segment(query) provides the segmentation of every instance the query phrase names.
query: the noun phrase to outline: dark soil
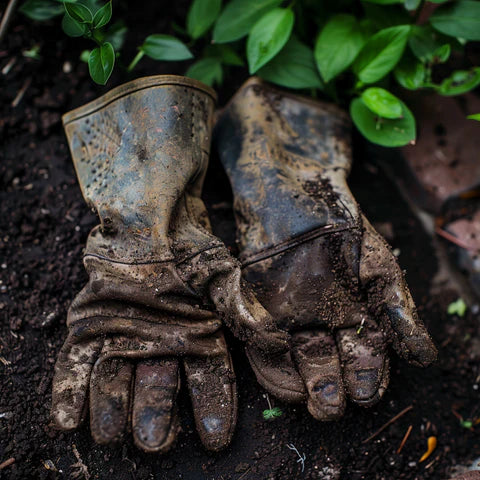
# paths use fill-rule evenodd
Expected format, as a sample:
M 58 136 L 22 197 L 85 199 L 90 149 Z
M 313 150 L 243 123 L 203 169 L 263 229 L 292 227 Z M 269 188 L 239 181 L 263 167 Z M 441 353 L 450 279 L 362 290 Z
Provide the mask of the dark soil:
M 15 57 L 15 63 L 7 75 L 0 74 L 0 139 L 0 463 L 14 457 L 14 463 L 0 470 L 0 479 L 169 479 L 216 480 L 297 479 L 448 479 L 454 465 L 469 464 L 480 455 L 479 426 L 469 430 L 461 426 L 453 410 L 470 421 L 480 416 L 478 397 L 480 346 L 477 317 L 469 311 L 464 318 L 446 315 L 447 305 L 457 297 L 451 290 L 431 296 L 430 287 L 437 268 L 431 242 L 389 181 L 358 152 L 350 184 L 368 218 L 383 228 L 391 222 L 391 245 L 400 251 L 399 259 L 421 314 L 439 347 L 440 362 L 426 370 L 411 368 L 393 355 L 391 385 L 382 402 L 369 410 L 351 405 L 342 421 L 322 424 L 312 419 L 305 407 L 283 405 L 273 399 L 274 405 L 282 407 L 283 415 L 274 421 L 265 421 L 261 413 L 268 406 L 263 391 L 257 384 L 239 343 L 230 339 L 238 380 L 239 424 L 231 446 L 220 454 L 206 454 L 197 437 L 187 395 L 180 395 L 181 430 L 176 447 L 167 455 L 146 455 L 134 447 L 128 435 L 123 445 L 110 448 L 94 445 L 87 426 L 72 434 L 60 434 L 49 426 L 51 383 L 56 355 L 66 335 L 65 319 L 68 305 L 87 280 L 81 256 L 89 230 L 97 223 L 95 217 L 86 207 L 77 184 L 61 124 L 61 114 L 107 91 L 91 83 L 84 64 L 77 62 L 79 53 L 87 45 L 66 39 L 55 26 L 32 26 L 18 15 L 0 52 L 0 71 Z M 204 193 L 216 232 L 233 248 L 234 227 L 228 181 L 217 160 L 213 157 Z M 183 73 L 185 65 L 151 63 L 146 60 L 136 74 Z M 154 31 L 162 31 L 162 19 L 175 17 L 176 13 L 149 1 L 155 6 L 148 18 L 158 18 Z M 410 404 L 413 408 L 371 441 L 363 441 Z M 42 61 L 25 59 L 19 51 L 40 42 Z M 437 436 L 438 447 L 427 461 L 419 463 L 429 436 Z M 17 108 L 11 103 L 27 80 L 31 82 Z M 400 454 L 395 454 L 410 424 L 414 429 Z M 221 95 L 223 102 L 242 79 L 237 77 Z M 293 445 L 305 456 L 304 472 L 297 456 L 286 444 Z M 128 80 L 119 70 L 108 88 Z M 136 36 L 147 34 L 141 27 Z M 139 44 L 133 33 L 132 44 Z

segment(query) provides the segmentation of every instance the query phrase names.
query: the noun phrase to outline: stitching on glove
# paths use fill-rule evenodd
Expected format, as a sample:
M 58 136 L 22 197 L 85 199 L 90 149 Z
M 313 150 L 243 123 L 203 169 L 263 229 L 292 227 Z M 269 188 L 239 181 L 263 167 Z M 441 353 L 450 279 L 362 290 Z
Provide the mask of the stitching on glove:
M 296 247 L 301 244 L 327 234 L 336 233 L 348 230 L 353 230 L 359 228 L 356 226 L 344 226 L 338 227 L 334 225 L 325 225 L 297 236 L 293 238 L 269 248 L 262 250 L 259 252 L 244 259 L 241 258 L 241 267 L 242 269 L 248 266 L 279 254 Z

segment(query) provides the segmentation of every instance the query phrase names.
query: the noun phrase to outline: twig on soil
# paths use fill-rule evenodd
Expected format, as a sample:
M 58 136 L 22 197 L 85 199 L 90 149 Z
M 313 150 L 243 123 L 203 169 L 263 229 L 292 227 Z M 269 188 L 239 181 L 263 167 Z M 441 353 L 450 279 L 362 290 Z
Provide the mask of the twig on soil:
M 287 444 L 287 448 L 294 451 L 298 456 L 297 463 L 300 463 L 302 467 L 302 472 L 304 472 L 305 465 L 306 455 L 304 452 L 302 457 L 298 450 L 293 444 Z
M 12 101 L 11 106 L 15 109 L 21 101 L 26 92 L 30 85 L 32 80 L 31 77 L 28 77 L 21 88 L 18 92 L 14 100 Z
M 7 75 L 10 71 L 16 62 L 17 58 L 18 57 L 12 57 L 8 62 L 2 69 L 1 72 L 3 75 Z
M 477 250 L 474 247 L 469 245 L 464 242 L 440 227 L 436 227 L 435 232 L 440 236 L 441 236 L 452 243 L 462 248 L 468 250 L 473 251 Z
M 434 463 L 438 461 L 441 455 L 440 453 L 438 456 L 433 459 L 430 463 L 425 466 L 425 470 L 429 469 Z
M 250 466 L 238 479 L 238 480 L 242 480 L 250 471 L 252 467 Z
M 13 15 L 15 9 L 18 2 L 18 0 L 10 0 L 6 8 L 0 24 L 0 43 L 6 33 L 8 25 Z
M 389 426 L 395 422 L 400 418 L 411 410 L 413 409 L 413 405 L 410 405 L 403 410 L 387 422 L 374 433 L 369 437 L 363 441 L 362 440 L 362 444 L 368 443 L 370 441 L 380 434 L 384 430 Z
M 413 428 L 413 427 L 414 426 L 410 425 L 407 430 L 404 436 L 396 453 L 399 454 L 400 454 L 404 446 L 410 435 Z
M 76 463 L 71 465 L 72 469 L 75 468 L 78 470 L 76 472 L 72 473 L 72 478 L 77 478 L 81 476 L 82 474 L 85 480 L 89 480 L 90 478 L 91 477 L 87 467 L 83 462 L 77 448 L 75 444 L 72 444 L 72 449 L 74 454 L 77 459 Z
M 0 464 L 0 471 L 7 467 L 11 465 L 15 462 L 15 458 L 11 457 Z

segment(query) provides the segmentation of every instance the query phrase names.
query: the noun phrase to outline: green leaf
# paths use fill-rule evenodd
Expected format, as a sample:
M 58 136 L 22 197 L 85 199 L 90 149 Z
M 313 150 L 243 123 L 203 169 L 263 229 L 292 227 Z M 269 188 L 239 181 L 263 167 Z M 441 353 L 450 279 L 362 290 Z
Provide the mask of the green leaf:
M 87 7 L 79 3 L 63 3 L 67 14 L 74 20 L 80 23 L 84 23 L 90 24 L 93 22 L 93 18 L 91 10 Z
M 443 63 L 447 61 L 450 56 L 451 52 L 451 48 L 450 44 L 445 44 L 436 49 L 433 55 L 433 60 L 434 62 Z
M 281 4 L 283 0 L 232 0 L 225 8 L 222 12 L 215 25 L 213 33 L 213 43 L 225 43 L 237 40 L 248 34 L 257 20 L 267 12 Z
M 424 65 L 410 54 L 411 55 L 405 55 L 396 67 L 393 73 L 395 78 L 400 85 L 405 88 L 411 90 L 416 90 L 424 86 L 426 75 L 426 69 Z
M 382 119 L 375 115 L 365 104 L 361 98 L 355 98 L 350 105 L 350 113 L 354 123 L 363 136 L 373 143 L 387 147 L 396 147 L 414 143 L 416 135 L 416 131 L 415 120 L 412 113 L 404 103 L 400 101 L 402 108 L 402 118 L 396 119 Z
M 469 115 L 468 114 L 467 119 L 470 119 L 480 121 L 480 112 L 479 114 L 475 114 Z
M 473 421 L 469 420 L 462 420 L 464 419 L 460 420 L 460 424 L 463 428 L 470 429 L 473 427 Z
M 88 61 L 89 70 L 91 78 L 98 84 L 105 85 L 112 73 L 115 61 L 115 53 L 113 47 L 110 43 L 106 42 L 100 47 L 93 49 L 90 53 Z
M 283 412 L 282 411 L 279 407 L 275 407 L 273 408 L 264 410 L 262 413 L 265 420 L 271 420 L 278 417 L 282 416 Z
M 404 51 L 410 30 L 410 26 L 405 25 L 401 26 L 391 27 L 381 30 L 369 39 L 362 49 L 353 65 L 353 69 L 359 79 L 365 83 L 373 83 L 381 79 L 393 69 L 400 59 Z
M 476 41 L 480 41 L 480 2 L 471 0 L 458 0 L 460 1 L 451 2 L 441 6 L 434 11 L 430 18 L 430 22 L 435 29 L 449 36 L 462 38 L 466 40 Z
M 375 114 L 383 118 L 394 119 L 400 118 L 402 115 L 402 103 L 398 98 L 383 88 L 376 87 L 372 87 L 367 89 L 362 93 L 361 97 L 366 106 Z
M 463 71 L 463 70 L 454 72 L 451 76 L 443 81 L 440 86 L 436 87 L 437 92 L 441 95 L 446 96 L 452 96 L 462 94 L 472 90 L 480 84 L 480 67 L 475 67 L 468 71 Z
M 397 4 L 404 3 L 404 0 L 363 0 L 371 3 L 372 3 L 384 5 Z
M 81 23 L 74 19 L 66 13 L 62 19 L 62 28 L 65 34 L 71 37 L 81 37 L 87 32 L 88 28 L 84 23 Z
M 223 73 L 221 63 L 218 58 L 211 57 L 202 59 L 192 64 L 189 68 L 185 74 L 188 77 L 196 79 L 212 87 L 215 84 L 221 84 L 223 79 Z
M 255 24 L 250 32 L 247 41 L 247 56 L 250 74 L 254 73 L 273 58 L 283 47 L 287 42 L 291 34 L 294 22 L 294 12 L 290 9 L 276 8 L 263 15 Z
M 160 34 L 155 34 L 147 37 L 140 49 L 142 51 L 148 56 L 153 59 L 167 61 L 176 61 L 187 60 L 193 58 L 193 55 L 185 44 L 173 36 Z
M 93 27 L 96 28 L 100 28 L 106 25 L 110 20 L 112 16 L 112 3 L 110 0 L 109 2 L 99 9 L 95 14 L 93 20 Z
M 365 43 L 365 37 L 361 27 L 354 17 L 350 15 L 341 14 L 333 17 L 329 20 L 318 36 L 315 46 L 315 58 L 318 69 L 324 81 L 328 82 L 334 78 L 340 73 L 350 66 L 362 48 Z
M 287 43 L 277 56 L 257 72 L 259 76 L 268 81 L 284 87 L 296 89 L 311 88 L 322 88 L 323 86 L 315 65 L 313 53 L 309 47 L 292 37 Z
M 465 302 L 462 298 L 458 298 L 457 300 L 449 304 L 447 309 L 447 313 L 450 315 L 457 315 L 462 318 L 465 314 L 467 309 L 467 306 Z
M 211 44 L 206 47 L 203 52 L 203 57 L 214 57 L 219 59 L 222 63 L 226 65 L 237 66 L 244 66 L 244 61 L 231 46 L 223 44 Z
M 122 21 L 117 21 L 109 28 L 105 35 L 104 40 L 111 43 L 115 51 L 120 50 L 124 43 L 128 29 Z
M 237 66 L 242 66 L 245 64 L 244 61 L 237 53 L 233 48 L 228 45 L 218 44 L 220 45 L 214 45 L 219 49 L 222 62 L 226 65 Z
M 89 50 L 83 50 L 80 55 L 80 57 L 79 57 L 81 61 L 87 63 L 88 65 L 88 61 L 90 56 L 91 51 Z
M 415 25 L 411 27 L 411 32 L 408 41 L 409 47 L 415 56 L 424 63 L 435 62 L 443 62 L 447 60 L 450 54 L 450 45 L 443 42 L 443 40 L 437 32 L 429 26 L 419 26 Z
M 421 2 L 421 0 L 404 0 L 404 5 L 407 10 L 412 11 L 416 10 L 419 6 Z
M 57 16 L 63 13 L 64 9 L 63 5 L 55 3 L 50 0 L 27 0 L 18 10 L 29 18 L 33 20 L 42 21 L 48 20 Z
M 216 20 L 220 12 L 222 0 L 194 0 L 188 11 L 187 18 L 187 29 L 188 33 L 193 39 L 197 39 L 206 33 Z

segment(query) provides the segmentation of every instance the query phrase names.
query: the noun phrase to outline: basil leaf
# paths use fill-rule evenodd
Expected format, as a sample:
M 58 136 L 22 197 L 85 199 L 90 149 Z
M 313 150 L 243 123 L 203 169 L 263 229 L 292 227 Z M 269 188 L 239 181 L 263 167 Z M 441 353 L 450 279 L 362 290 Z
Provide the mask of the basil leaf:
M 404 0 L 404 5 L 407 10 L 412 11 L 416 10 L 419 6 L 421 2 L 421 0 Z
M 330 19 L 320 33 L 315 45 L 315 58 L 318 69 L 324 81 L 328 82 L 350 66 L 364 45 L 366 40 L 360 25 L 353 16 L 340 14 L 335 16 Z
M 446 96 L 452 96 L 465 93 L 477 87 L 480 83 L 480 67 L 475 67 L 468 71 L 463 71 L 463 70 L 454 72 L 451 76 L 443 81 L 440 86 L 436 87 L 437 92 L 441 95 Z
M 222 0 L 194 0 L 189 9 L 187 15 L 187 31 L 191 38 L 196 39 L 200 37 L 206 33 L 216 20 L 220 12 Z
M 311 49 L 306 45 L 302 43 L 293 36 L 276 57 L 258 71 L 258 75 L 268 81 L 284 87 L 296 89 L 309 88 L 322 88 L 323 86 L 315 65 L 313 53 Z
M 185 74 L 188 77 L 196 79 L 212 87 L 215 84 L 221 84 L 223 79 L 223 73 L 221 63 L 218 58 L 211 57 L 202 59 L 192 64 L 189 68 Z
M 115 61 L 115 53 L 112 45 L 108 41 L 100 47 L 93 49 L 90 53 L 88 61 L 89 70 L 91 78 L 98 84 L 105 85 L 112 73 Z
M 193 55 L 185 44 L 173 36 L 160 34 L 154 34 L 147 37 L 140 49 L 142 51 L 151 58 L 156 60 L 171 61 L 176 61 L 187 60 L 193 58 Z
M 480 113 L 476 114 L 469 115 L 468 114 L 467 119 L 470 119 L 480 121 Z
M 416 129 L 415 120 L 412 113 L 404 103 L 400 101 L 402 108 L 402 118 L 396 119 L 381 119 L 368 109 L 364 102 L 359 98 L 355 98 L 350 105 L 350 113 L 354 123 L 363 136 L 373 143 L 387 147 L 395 147 L 407 145 L 415 142 L 416 134 Z
M 66 12 L 62 20 L 62 28 L 65 34 L 71 37 L 79 37 L 84 35 L 87 31 L 87 26 L 83 23 L 81 23 L 71 17 Z
M 365 83 L 373 83 L 382 78 L 392 70 L 401 58 L 405 48 L 410 30 L 410 26 L 404 25 L 402 26 L 390 27 L 380 31 L 370 38 L 364 46 L 353 65 L 353 69 L 359 79 Z
M 222 12 L 215 25 L 213 33 L 213 43 L 225 43 L 237 40 L 247 35 L 257 20 L 267 12 L 281 4 L 283 0 L 232 0 L 225 8 Z
M 409 55 L 405 55 L 396 67 L 393 73 L 396 80 L 402 87 L 411 90 L 416 90 L 424 86 L 426 75 L 426 70 L 424 65 L 410 54 Z
M 462 38 L 466 40 L 476 41 L 480 41 L 480 2 L 471 0 L 458 0 L 460 1 L 451 2 L 441 6 L 434 11 L 430 18 L 431 25 L 437 30 L 449 36 Z
M 234 66 L 244 66 L 244 61 L 231 46 L 223 44 L 211 44 L 206 47 L 203 52 L 203 57 L 209 57 L 218 58 L 222 64 Z
M 254 73 L 273 58 L 283 47 L 287 42 L 291 34 L 294 22 L 294 12 L 290 9 L 276 8 L 266 13 L 255 23 L 248 37 L 246 48 L 250 74 Z
M 85 6 L 79 3 L 64 3 L 64 5 L 66 12 L 72 19 L 78 21 L 76 22 L 90 24 L 93 22 L 93 18 L 91 10 Z
M 29 18 L 33 20 L 41 21 L 48 20 L 57 16 L 64 12 L 64 7 L 60 4 L 56 4 L 49 0 L 27 0 L 19 9 L 19 11 Z
M 383 118 L 394 119 L 400 118 L 402 115 L 402 104 L 398 98 L 383 88 L 376 87 L 372 87 L 367 89 L 362 93 L 361 98 L 367 107 L 375 114 Z
M 450 45 L 442 40 L 446 37 L 440 38 L 439 33 L 429 26 L 419 26 L 415 25 L 411 27 L 411 32 L 408 41 L 408 45 L 415 56 L 424 63 L 432 62 L 436 61 L 443 62 L 447 60 L 450 54 Z
M 110 0 L 109 2 L 99 9 L 95 14 L 93 20 L 93 27 L 96 28 L 100 28 L 106 25 L 110 20 L 112 16 L 112 4 Z

